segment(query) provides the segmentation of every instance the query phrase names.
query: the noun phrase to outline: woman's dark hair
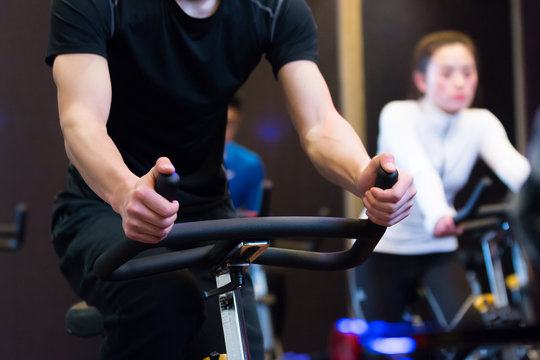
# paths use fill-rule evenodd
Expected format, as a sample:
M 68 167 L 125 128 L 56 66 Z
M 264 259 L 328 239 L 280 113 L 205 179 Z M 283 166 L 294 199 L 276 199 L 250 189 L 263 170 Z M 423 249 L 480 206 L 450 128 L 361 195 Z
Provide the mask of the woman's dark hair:
M 458 31 L 450 30 L 443 31 L 436 31 L 424 36 L 417 42 L 413 52 L 412 67 L 412 73 L 418 71 L 425 74 L 427 67 L 432 56 L 438 49 L 446 45 L 454 44 L 458 43 L 463 45 L 470 50 L 474 57 L 477 64 L 478 64 L 477 54 L 477 50 L 473 40 L 466 34 Z M 413 91 L 417 97 L 420 95 L 413 83 L 412 86 Z

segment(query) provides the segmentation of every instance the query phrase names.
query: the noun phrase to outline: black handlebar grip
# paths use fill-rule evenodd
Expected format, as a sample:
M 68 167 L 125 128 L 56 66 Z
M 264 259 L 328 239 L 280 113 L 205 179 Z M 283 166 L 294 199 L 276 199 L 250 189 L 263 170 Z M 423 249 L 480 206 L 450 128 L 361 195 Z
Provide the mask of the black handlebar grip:
M 386 171 L 381 167 L 379 167 L 376 177 L 375 183 L 375 187 L 377 187 L 383 189 L 383 190 L 391 188 L 397 181 L 398 179 L 398 172 L 396 169 L 394 172 L 390 173 Z
M 175 195 L 180 181 L 179 175 L 175 172 L 171 174 L 164 174 L 160 173 L 157 179 L 155 184 L 155 188 L 156 192 L 163 196 L 165 198 L 170 201 L 174 200 Z

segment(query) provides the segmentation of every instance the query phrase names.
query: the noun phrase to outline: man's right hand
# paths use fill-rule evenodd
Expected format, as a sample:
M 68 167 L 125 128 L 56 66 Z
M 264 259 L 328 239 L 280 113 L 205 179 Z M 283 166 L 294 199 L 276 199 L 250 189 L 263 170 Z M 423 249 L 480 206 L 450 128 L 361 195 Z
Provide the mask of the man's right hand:
M 414 197 L 416 194 L 416 189 L 411 175 L 405 171 L 396 167 L 394 157 L 389 153 L 383 153 L 372 158 L 367 167 L 363 170 L 360 183 L 364 186 L 370 186 L 363 193 L 362 200 L 366 210 L 366 214 L 370 220 L 379 225 L 386 226 L 391 226 L 399 222 L 408 216 L 414 203 Z M 384 190 L 379 188 L 374 187 L 377 170 L 381 166 L 386 172 L 390 173 L 398 170 L 399 174 L 398 181 L 392 188 Z
M 176 200 L 170 202 L 159 194 L 154 190 L 156 180 L 159 174 L 171 174 L 175 171 L 174 167 L 168 158 L 162 157 L 157 160 L 155 166 L 145 175 L 138 180 L 126 196 L 122 206 L 118 209 L 122 218 L 122 225 L 126 236 L 133 240 L 145 243 L 156 243 L 165 238 L 172 228 L 177 217 L 177 213 L 179 209 L 179 204 Z

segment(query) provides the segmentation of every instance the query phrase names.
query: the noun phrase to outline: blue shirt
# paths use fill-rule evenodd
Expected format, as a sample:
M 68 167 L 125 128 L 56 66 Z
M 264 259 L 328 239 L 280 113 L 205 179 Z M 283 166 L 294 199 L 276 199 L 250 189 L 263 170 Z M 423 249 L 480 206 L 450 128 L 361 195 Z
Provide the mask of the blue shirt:
M 234 142 L 230 141 L 226 143 L 224 154 L 224 161 L 229 183 L 229 189 L 234 206 L 238 209 L 243 209 L 259 212 L 262 198 L 262 183 L 265 178 L 265 170 L 261 159 L 257 154 Z

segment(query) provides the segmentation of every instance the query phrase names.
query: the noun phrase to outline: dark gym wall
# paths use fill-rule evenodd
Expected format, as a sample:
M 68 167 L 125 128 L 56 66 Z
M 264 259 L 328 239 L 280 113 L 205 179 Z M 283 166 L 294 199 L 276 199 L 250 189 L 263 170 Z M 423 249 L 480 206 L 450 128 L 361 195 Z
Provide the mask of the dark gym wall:
M 49 235 L 50 211 L 54 193 L 63 186 L 66 163 L 57 117 L 55 93 L 49 68 L 43 62 L 48 33 L 49 1 L 28 1 L 2 0 L 0 7 L 0 223 L 12 223 L 15 204 L 20 201 L 26 202 L 29 209 L 26 243 L 23 249 L 15 253 L 0 252 L 0 358 L 13 360 L 32 359 L 97 359 L 97 348 L 95 342 L 69 338 L 63 329 L 63 317 L 68 305 L 76 300 L 59 274 Z

